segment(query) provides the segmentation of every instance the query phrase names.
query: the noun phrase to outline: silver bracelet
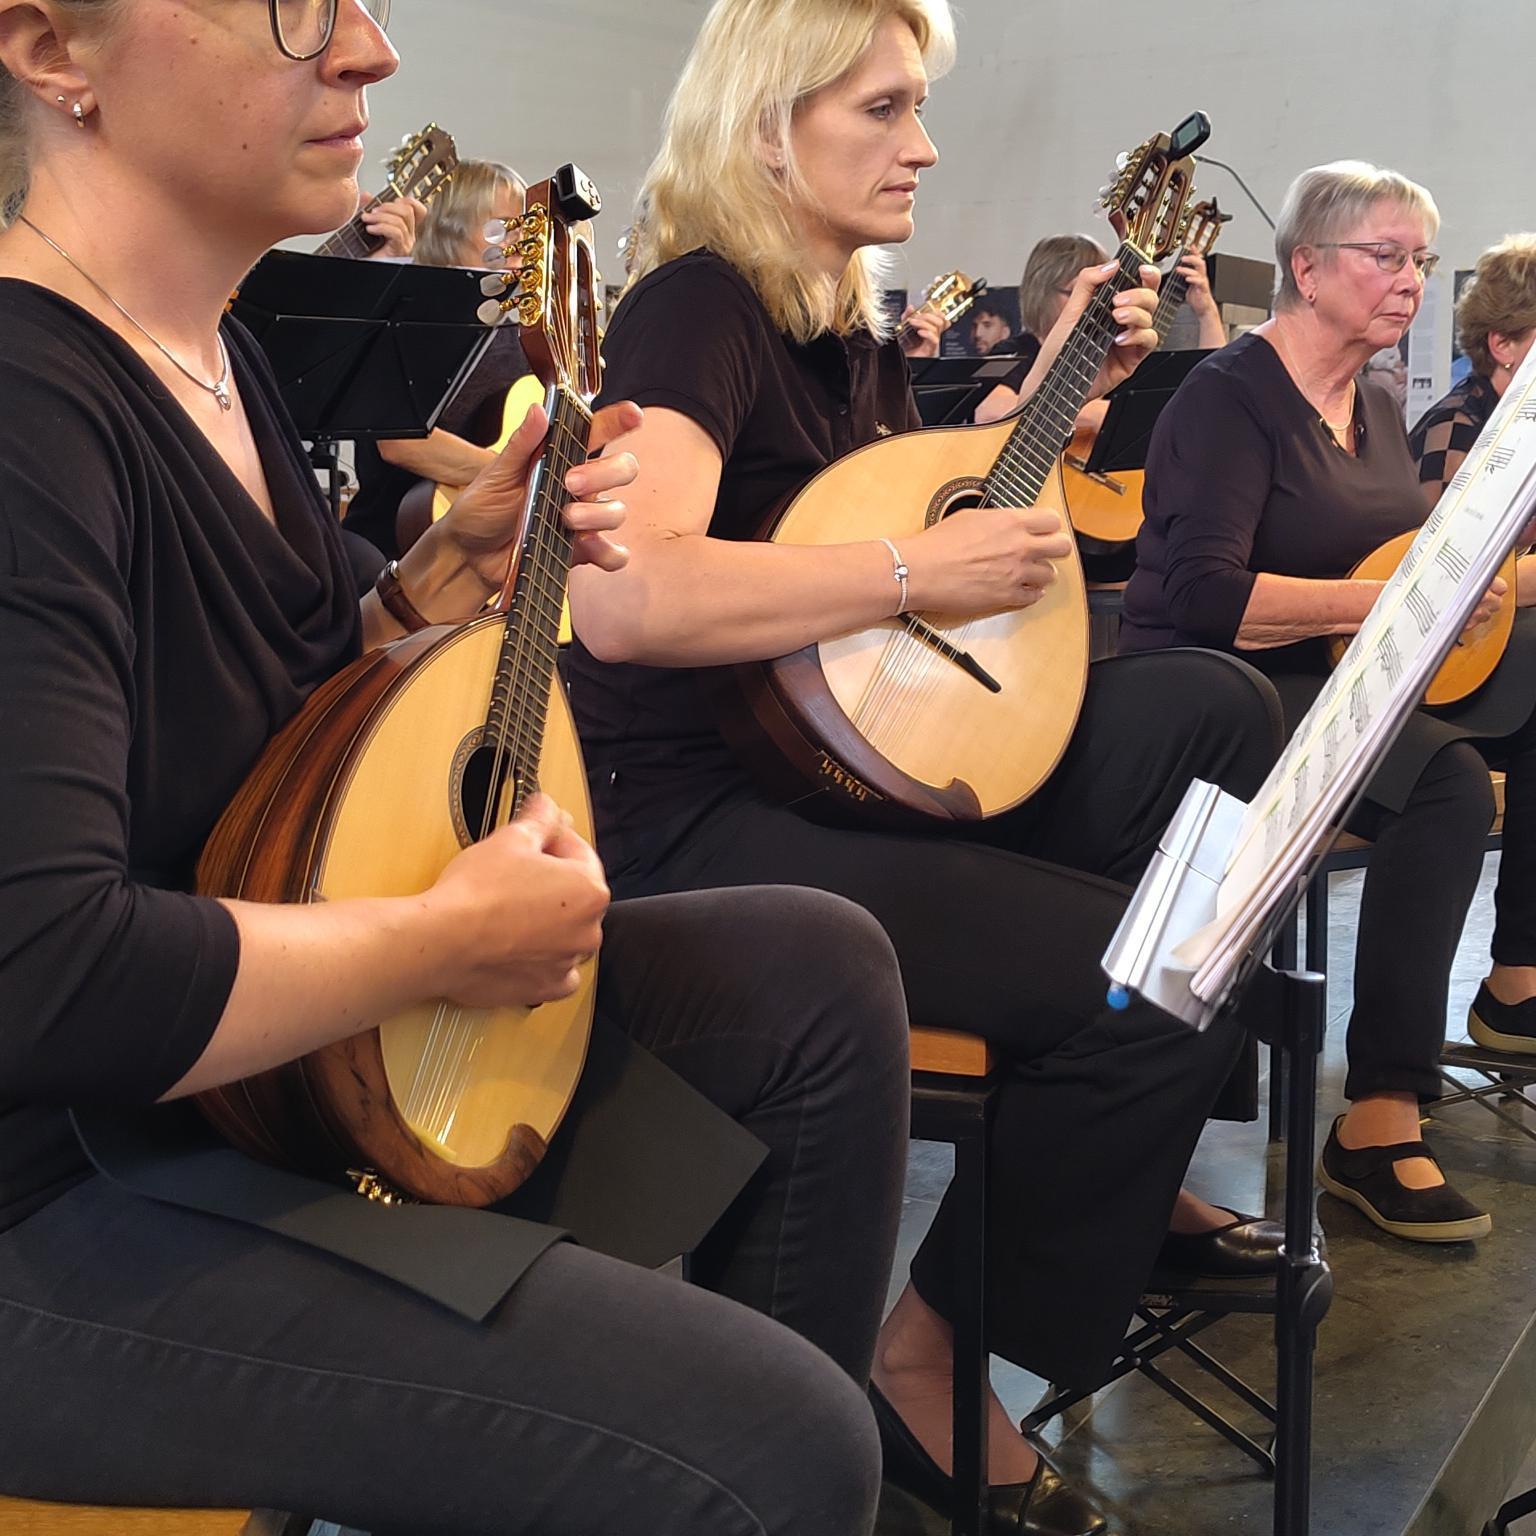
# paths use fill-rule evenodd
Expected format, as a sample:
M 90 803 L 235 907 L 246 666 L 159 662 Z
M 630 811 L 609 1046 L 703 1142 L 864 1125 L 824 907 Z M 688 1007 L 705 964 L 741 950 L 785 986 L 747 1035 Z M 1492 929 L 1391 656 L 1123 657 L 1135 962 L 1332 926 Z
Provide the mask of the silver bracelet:
M 898 607 L 895 612 L 897 617 L 907 612 L 908 600 L 908 588 L 909 568 L 903 560 L 896 546 L 889 538 L 879 537 L 878 542 L 882 543 L 890 553 L 893 564 L 893 577 L 900 585 L 900 598 Z

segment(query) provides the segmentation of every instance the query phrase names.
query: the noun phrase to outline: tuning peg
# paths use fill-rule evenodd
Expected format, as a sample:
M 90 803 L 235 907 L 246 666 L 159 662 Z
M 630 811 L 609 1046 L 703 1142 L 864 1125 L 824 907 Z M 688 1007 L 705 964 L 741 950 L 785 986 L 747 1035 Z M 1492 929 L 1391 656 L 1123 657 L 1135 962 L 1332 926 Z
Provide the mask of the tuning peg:
M 482 231 L 483 239 L 490 245 L 501 245 L 505 243 L 509 234 L 509 221 L 502 219 L 493 219 L 486 222 Z
M 500 325 L 505 317 L 512 313 L 515 307 L 511 302 L 497 300 L 492 298 L 483 303 L 477 310 L 477 317 L 485 326 L 492 327 Z
M 482 264 L 486 266 L 497 266 L 504 262 L 508 253 L 508 247 L 498 244 L 487 245 L 482 254 Z
M 483 294 L 490 297 L 496 297 L 505 293 L 506 289 L 515 281 L 515 275 L 508 272 L 493 272 L 482 278 L 480 286 Z
M 1125 171 L 1130 164 L 1130 156 L 1129 152 L 1120 152 L 1117 156 L 1115 162 L 1117 170 Z

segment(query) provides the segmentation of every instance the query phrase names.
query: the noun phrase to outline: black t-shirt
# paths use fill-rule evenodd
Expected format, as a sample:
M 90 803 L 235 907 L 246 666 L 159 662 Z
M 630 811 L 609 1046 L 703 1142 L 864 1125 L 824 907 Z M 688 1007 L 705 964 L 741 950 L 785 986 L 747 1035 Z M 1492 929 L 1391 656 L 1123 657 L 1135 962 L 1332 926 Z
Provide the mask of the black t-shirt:
M 734 540 L 752 539 L 799 487 L 832 461 L 875 438 L 919 426 L 905 360 L 895 341 L 880 344 L 870 334 L 824 335 L 802 345 L 779 333 L 751 285 L 719 256 L 701 249 L 664 265 L 642 279 L 621 302 L 605 341 L 605 382 L 600 404 L 625 399 L 679 411 L 702 426 L 719 448 L 724 463 L 709 535 Z M 706 670 L 600 663 L 577 641 L 568 659 L 571 696 L 592 780 L 600 838 L 611 861 L 621 833 L 686 809 L 697 810 L 744 786 L 746 776 L 718 730 Z
M 1041 350 L 1041 341 L 1027 330 L 1007 337 L 990 347 L 986 355 L 990 357 L 1015 356 L 1023 359 L 1026 373 L 1034 364 Z
M 500 327 L 478 365 L 440 417 L 436 427 L 486 448 L 498 441 L 504 422 L 503 403 L 512 384 L 530 371 L 514 326 Z M 397 519 L 401 500 L 416 486 L 419 477 L 408 469 L 385 461 L 372 440 L 358 440 L 354 446 L 354 468 L 358 487 L 349 504 L 345 521 L 345 529 L 367 540 L 388 558 L 398 558 Z
M 82 1175 L 84 1163 L 61 1106 L 81 1102 L 152 1103 L 201 1055 L 222 1013 L 238 964 L 238 932 L 221 905 L 187 894 L 200 846 L 265 744 L 313 688 L 359 651 L 360 617 L 347 556 L 258 347 L 235 321 L 223 329 L 277 515 L 273 526 L 191 420 L 124 340 L 67 300 L 26 282 L 0 282 L 0 716 L 5 732 L 0 789 L 0 1229 L 16 1221 Z
M 1371 383 L 1359 384 L 1354 419 L 1355 455 L 1338 446 L 1267 340 L 1249 333 L 1212 355 L 1193 370 L 1159 420 L 1149 450 L 1143 499 L 1145 518 L 1136 546 L 1137 566 L 1125 592 L 1120 642 L 1122 652 L 1188 644 L 1231 651 L 1258 572 L 1319 579 L 1342 579 L 1379 544 L 1424 522 L 1424 506 L 1399 407 L 1387 390 Z M 1323 641 L 1312 640 L 1242 655 L 1268 672 L 1327 669 Z

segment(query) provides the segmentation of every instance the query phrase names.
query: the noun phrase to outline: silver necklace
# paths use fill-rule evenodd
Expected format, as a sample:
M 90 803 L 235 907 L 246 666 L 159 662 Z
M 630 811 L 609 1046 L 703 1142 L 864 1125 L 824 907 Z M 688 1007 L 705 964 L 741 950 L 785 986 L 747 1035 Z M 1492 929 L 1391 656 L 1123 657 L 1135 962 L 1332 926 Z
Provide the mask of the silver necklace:
M 224 412 L 232 411 L 233 403 L 229 388 L 231 369 L 229 354 L 221 332 L 216 336 L 221 363 L 221 376 L 211 384 L 188 368 L 120 303 L 60 245 L 23 215 L 18 213 L 16 221 L 24 224 L 70 265 L 171 363 L 184 376 L 199 387 L 213 395 Z

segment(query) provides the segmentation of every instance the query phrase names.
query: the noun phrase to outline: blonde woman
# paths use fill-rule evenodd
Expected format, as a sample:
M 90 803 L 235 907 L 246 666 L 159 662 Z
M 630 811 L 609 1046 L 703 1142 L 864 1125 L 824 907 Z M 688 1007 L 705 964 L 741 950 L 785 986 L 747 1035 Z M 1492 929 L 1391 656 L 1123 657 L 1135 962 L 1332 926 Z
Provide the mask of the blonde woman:
M 1108 1013 L 1099 961 L 1125 899 L 1192 774 L 1253 789 L 1276 751 L 1267 688 L 1225 657 L 1183 657 L 1095 668 L 1081 725 L 1056 776 L 1028 806 L 960 836 L 889 833 L 821 821 L 822 806 L 781 804 L 759 791 L 719 733 L 708 697 L 711 667 L 783 654 L 909 608 L 960 611 L 1029 606 L 1050 582 L 1068 540 L 1055 515 L 1014 508 L 961 512 L 892 550 L 880 541 L 822 547 L 771 545 L 752 538 L 773 506 L 839 454 L 917 424 L 904 360 L 879 312 L 880 246 L 909 238 L 920 180 L 938 156 L 921 122 L 930 73 L 944 69 L 954 44 L 945 0 L 721 0 L 710 9 L 668 110 L 664 141 L 644 186 L 646 221 L 637 280 L 619 307 L 604 344 L 611 389 L 646 402 L 628 524 L 631 563 L 607 591 L 583 580 L 575 589 L 571 689 L 588 752 L 606 866 L 615 889 L 634 893 L 781 880 L 840 892 L 874 912 L 896 944 L 913 1018 L 986 1034 L 1008 1062 L 996 1123 L 990 1239 L 995 1349 L 1055 1380 L 1098 1383 L 1173 1220 L 1181 1231 L 1165 1254 L 1192 1265 L 1258 1270 L 1274 1265 L 1274 1232 L 1178 1195 L 1188 1157 L 1239 1044 L 1235 1031 L 1196 1038 L 1147 1007 Z M 946 1201 L 883 1333 L 874 1373 L 887 1442 L 887 1472 L 947 1504 L 953 1206 Z M 991 1470 L 996 1529 L 1073 1536 L 1103 1530 L 1102 1517 L 1038 1458 L 994 1399 Z M 1148 348 L 1153 292 L 1138 288 L 1116 301 L 1122 334 L 1100 387 L 1124 375 Z M 1061 325 L 1070 325 L 1105 272 L 1078 277 Z M 1044 347 L 1036 381 L 1060 344 L 1061 326 Z
M 1480 256 L 1473 277 L 1458 301 L 1456 311 L 1457 340 L 1473 366 L 1467 377 L 1424 414 L 1410 433 L 1410 445 L 1426 502 L 1433 508 L 1492 414 L 1496 404 L 1536 340 L 1536 233 L 1510 235 Z M 1531 570 L 1531 581 L 1536 584 L 1536 570 Z
M 424 480 L 462 489 L 494 459 L 508 390 L 529 372 L 514 328 L 501 329 L 430 435 L 424 438 L 359 440 L 353 453 L 357 488 L 348 508 L 344 526 L 372 544 L 384 558 L 396 558 L 402 551 L 399 515 L 402 501 Z M 526 185 L 516 171 L 501 162 L 468 160 L 460 162 L 449 185 L 432 201 L 417 239 L 412 260 L 420 265 L 481 267 L 486 252 L 485 226 L 490 220 L 515 218 L 523 213 Z
M 891 947 L 867 914 L 816 891 L 748 890 L 613 905 L 595 855 L 547 800 L 463 854 L 419 897 L 290 905 L 209 900 L 191 893 L 199 848 L 270 736 L 349 660 L 417 625 L 467 620 L 502 580 L 544 423 L 537 415 L 406 556 L 383 589 L 358 602 L 341 544 L 259 347 L 224 311 L 240 275 L 275 241 L 332 227 L 355 205 L 368 87 L 395 72 L 382 0 L 228 5 L 156 0 L 0 0 L 0 198 L 19 210 L 0 241 L 0 716 L 11 728 L 0 770 L 0 1493 L 71 1502 L 288 1508 L 361 1529 L 466 1536 L 867 1536 L 878 1492 L 878 1446 L 864 1394 L 899 1216 L 907 1096 L 906 1021 Z M 202 1142 L 184 1096 L 281 1064 L 434 996 L 471 1006 L 534 1003 L 570 993 L 576 961 L 603 946 L 594 1063 L 616 1145 L 588 1141 L 580 1094 L 535 1196 L 507 1211 L 388 1210 L 322 1183 L 279 1175 Z M 622 451 L 568 474 L 577 556 L 611 566 L 633 459 Z M 149 1145 L 155 1199 L 139 1192 L 144 1163 L 110 1156 L 116 1179 L 92 1169 L 65 1106 Z M 695 1258 L 689 1286 L 611 1255 L 623 1232 Z M 640 412 L 622 404 L 595 419 L 594 446 L 636 426 Z M 231 1200 L 235 1188 L 272 1213 L 273 1230 Z M 304 1242 L 283 1224 L 296 1204 L 308 1214 Z
M 1352 160 L 1308 169 L 1290 186 L 1275 234 L 1280 283 L 1273 318 L 1200 364 L 1160 419 L 1148 457 L 1145 522 L 1125 599 L 1121 649 L 1140 652 L 1164 646 L 1215 645 L 1242 654 L 1274 680 L 1291 726 L 1303 716 L 1330 674 L 1327 637 L 1354 634 L 1380 592 L 1380 583 L 1351 578 L 1355 565 L 1383 542 L 1423 523 L 1425 511 L 1399 405 L 1382 385 L 1359 379 L 1363 363 L 1404 335 L 1421 305 L 1440 217 L 1429 191 L 1395 172 Z M 1487 765 L 1507 767 L 1506 820 L 1491 973 L 1474 1006 L 1479 1039 L 1514 1050 L 1536 1051 L 1536 653 L 1536 635 L 1522 613 L 1499 671 L 1462 705 L 1413 715 L 1347 825 L 1374 844 L 1361 904 L 1348 1037 L 1347 1111 L 1336 1121 L 1321 1158 L 1322 1184 L 1396 1238 L 1429 1243 L 1471 1241 L 1491 1230 L 1491 1214 L 1448 1180 L 1420 1135 L 1421 1104 L 1438 1098 L 1451 966 L 1483 863 L 1483 842 L 1494 810 Z M 1499 338 L 1500 355 L 1513 356 L 1509 337 Z

